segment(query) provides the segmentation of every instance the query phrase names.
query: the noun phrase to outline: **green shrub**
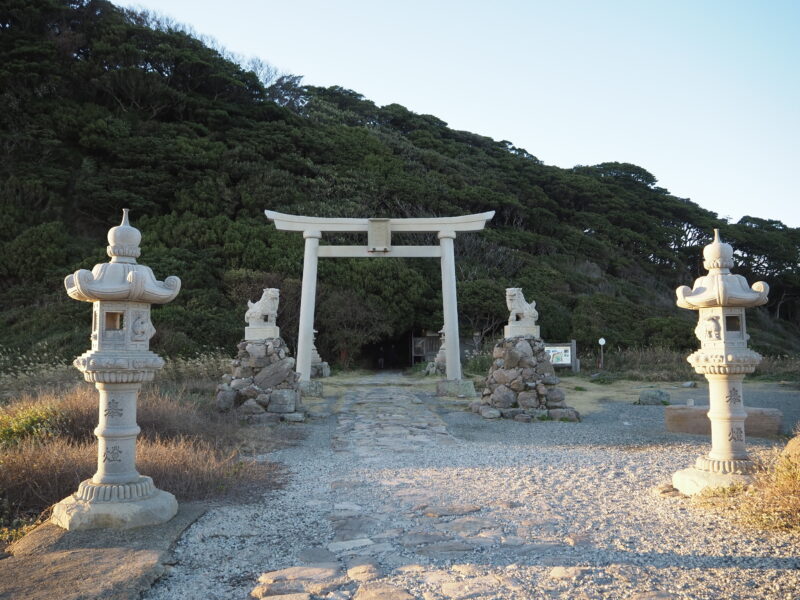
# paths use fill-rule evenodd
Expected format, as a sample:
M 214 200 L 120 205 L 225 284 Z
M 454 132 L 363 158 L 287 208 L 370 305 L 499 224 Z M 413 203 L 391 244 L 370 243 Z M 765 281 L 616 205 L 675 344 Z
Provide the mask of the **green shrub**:
M 491 354 L 480 353 L 473 356 L 468 359 L 465 364 L 464 367 L 465 372 L 472 374 L 486 375 L 491 367 L 493 359 Z
M 27 405 L 20 407 L 16 407 L 12 409 L 0 409 L 0 447 L 18 443 L 23 440 L 32 438 L 36 439 L 50 437 L 54 435 L 57 430 L 58 411 L 51 406 L 45 405 Z

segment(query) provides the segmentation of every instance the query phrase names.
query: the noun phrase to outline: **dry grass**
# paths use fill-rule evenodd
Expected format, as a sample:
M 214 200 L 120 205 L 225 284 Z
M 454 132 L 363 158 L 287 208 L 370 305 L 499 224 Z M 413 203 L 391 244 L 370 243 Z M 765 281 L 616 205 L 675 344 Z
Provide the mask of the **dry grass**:
M 744 523 L 766 529 L 787 529 L 800 531 L 800 461 L 786 456 L 777 456 L 765 471 L 758 476 L 752 487 L 745 491 L 739 505 L 739 517 Z
M 98 405 L 97 392 L 91 384 L 81 383 L 55 391 L 52 387 L 25 393 L 14 398 L 8 406 L 0 408 L 0 443 L 14 433 L 4 435 L 4 423 L 8 423 L 7 428 L 16 428 L 19 437 L 62 437 L 74 442 L 90 442 L 94 440 L 93 430 L 98 421 Z M 190 436 L 214 441 L 233 438 L 240 427 L 233 414 L 219 414 L 211 408 L 209 401 L 214 391 L 204 394 L 192 391 L 183 384 L 152 384 L 144 386 L 137 403 L 137 421 L 142 430 L 139 439 Z M 34 418 L 40 419 L 30 426 L 23 427 Z
M 56 392 L 66 385 L 83 381 L 81 373 L 71 365 L 71 361 L 60 356 L 57 351 L 46 344 L 42 344 L 24 354 L 0 345 L 0 405 L 31 389 L 49 389 Z M 210 389 L 227 368 L 231 357 L 221 351 L 199 353 L 193 357 L 171 359 L 167 360 L 165 366 L 157 375 L 157 380 L 164 383 L 180 383 L 191 389 Z
M 748 486 L 737 485 L 729 488 L 705 491 L 697 496 L 694 500 L 698 505 L 723 512 L 744 526 L 760 529 L 800 531 L 800 460 L 796 457 L 782 456 L 777 448 L 769 451 L 756 452 L 754 458 L 763 468 L 756 474 L 752 485 Z
M 604 355 L 604 370 L 615 377 L 630 380 L 667 381 L 686 380 L 691 380 L 699 378 L 686 359 L 687 354 L 664 348 L 651 347 L 649 348 L 633 348 L 624 350 L 608 349 Z M 582 370 L 589 372 L 594 371 L 598 363 L 598 355 L 588 354 L 581 357 Z
M 205 385 L 209 382 L 217 382 L 222 373 L 226 372 L 230 366 L 231 356 L 220 351 L 197 354 L 188 358 L 167 359 L 165 366 L 158 374 L 158 380 L 162 382 L 180 383 L 188 385 L 196 384 Z
M 688 353 L 655 347 L 647 348 L 632 348 L 624 350 L 610 349 L 604 353 L 604 371 L 616 378 L 632 380 L 667 381 L 692 380 L 702 379 L 700 375 L 696 374 L 687 360 Z M 765 356 L 755 372 L 755 376 L 769 379 L 800 380 L 800 356 L 783 355 L 785 356 Z M 585 372 L 595 371 L 598 363 L 597 354 L 588 353 L 580 357 Z
M 765 356 L 762 361 L 756 369 L 754 375 L 769 379 L 777 379 L 797 381 L 800 377 L 800 356 L 784 355 L 780 356 Z
M 233 414 L 218 414 L 212 407 L 215 387 L 221 372 L 220 366 L 225 357 L 213 356 L 167 363 L 166 381 L 143 386 L 137 406 L 138 422 L 142 430 L 137 447 L 137 469 L 153 478 L 157 486 L 174 494 L 182 501 L 243 495 L 254 489 L 262 490 L 283 484 L 283 474 L 276 465 L 257 461 L 244 456 L 273 438 L 262 427 L 257 435 L 248 427 L 243 428 Z M 45 385 L 30 391 L 10 391 L 0 406 L 0 548 L 25 531 L 26 526 L 47 514 L 48 507 L 75 491 L 79 483 L 95 473 L 97 447 L 93 432 L 98 420 L 98 392 L 88 383 L 55 384 L 48 380 Z

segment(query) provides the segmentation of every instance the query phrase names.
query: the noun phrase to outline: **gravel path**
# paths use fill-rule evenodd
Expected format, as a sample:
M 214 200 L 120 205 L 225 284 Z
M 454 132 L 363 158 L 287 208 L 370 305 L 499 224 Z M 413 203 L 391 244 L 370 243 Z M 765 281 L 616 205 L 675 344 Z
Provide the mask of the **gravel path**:
M 570 598 L 699 599 L 800 598 L 800 539 L 739 529 L 723 518 L 695 508 L 685 498 L 651 496 L 650 490 L 708 449 L 703 438 L 665 433 L 662 408 L 609 402 L 580 423 L 487 421 L 474 414 L 456 410 L 418 388 L 396 385 L 399 381 L 373 376 L 366 385 L 352 387 L 326 404 L 331 414 L 304 425 L 310 436 L 299 445 L 270 454 L 267 458 L 285 463 L 293 475 L 285 489 L 267 492 L 257 503 L 212 509 L 185 533 L 175 549 L 176 565 L 144 597 L 149 600 L 239 599 L 285 595 L 282 600 L 405 600 Z

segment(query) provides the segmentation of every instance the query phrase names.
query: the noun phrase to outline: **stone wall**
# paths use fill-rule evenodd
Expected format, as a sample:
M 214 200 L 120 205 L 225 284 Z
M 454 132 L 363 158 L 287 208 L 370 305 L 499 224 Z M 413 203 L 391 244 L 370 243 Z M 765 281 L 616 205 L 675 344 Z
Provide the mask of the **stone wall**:
M 235 410 L 242 419 L 252 423 L 284 421 L 298 422 L 306 420 L 302 408 L 298 382 L 299 376 L 295 371 L 295 360 L 290 355 L 288 348 L 281 338 L 264 340 L 239 342 L 237 357 L 231 361 L 231 373 L 223 376 L 223 382 L 217 387 L 216 406 L 219 411 Z
M 576 410 L 566 405 L 564 391 L 556 386 L 561 382 L 556 376 L 545 351 L 543 341 L 536 336 L 526 335 L 503 339 L 495 345 L 493 352 L 493 362 L 490 368 L 481 400 L 471 404 L 472 410 L 485 418 L 512 418 L 519 421 L 528 422 L 535 420 L 559 420 L 580 421 L 580 416 Z

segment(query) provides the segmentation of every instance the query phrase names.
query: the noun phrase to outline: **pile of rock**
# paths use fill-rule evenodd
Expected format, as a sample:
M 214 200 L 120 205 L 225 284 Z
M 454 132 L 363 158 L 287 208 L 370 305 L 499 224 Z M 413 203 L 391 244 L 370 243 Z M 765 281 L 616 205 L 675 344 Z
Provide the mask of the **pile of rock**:
M 535 420 L 559 420 L 580 421 L 580 416 L 576 409 L 566 406 L 564 391 L 556 386 L 561 382 L 555 375 L 544 348 L 544 344 L 540 337 L 529 335 L 522 335 L 503 339 L 495 345 L 493 352 L 494 360 L 488 374 L 481 400 L 471 404 L 472 410 L 487 419 L 500 418 L 512 418 L 517 421 L 528 422 Z
M 295 371 L 295 360 L 289 355 L 289 351 L 284 341 L 278 338 L 263 340 L 247 341 L 239 342 L 237 358 L 231 361 L 231 373 L 223 376 L 223 383 L 219 385 L 216 400 L 216 408 L 221 411 L 236 410 L 240 417 L 250 423 L 273 422 L 279 421 L 300 422 L 305 421 L 305 414 L 302 408 L 298 382 L 299 376 Z

